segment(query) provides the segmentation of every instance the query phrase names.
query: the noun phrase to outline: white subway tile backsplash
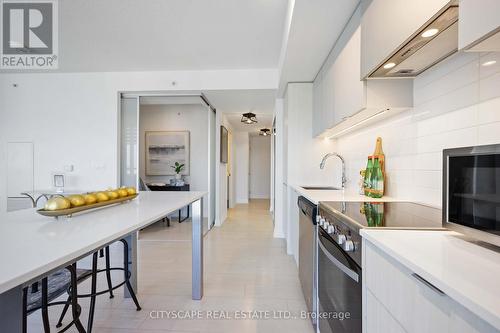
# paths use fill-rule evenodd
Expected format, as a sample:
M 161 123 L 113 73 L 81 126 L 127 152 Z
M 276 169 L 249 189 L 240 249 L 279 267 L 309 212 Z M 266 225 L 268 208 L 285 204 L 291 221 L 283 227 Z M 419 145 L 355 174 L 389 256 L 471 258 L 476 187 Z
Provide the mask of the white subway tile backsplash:
M 435 171 L 427 170 L 415 170 L 413 175 L 414 177 L 414 181 L 415 185 L 420 187 L 434 189 L 439 189 L 441 184 L 441 178 L 442 180 L 441 174 L 442 174 L 440 170 L 433 170 Z
M 480 78 L 482 79 L 492 75 L 500 72 L 500 53 L 498 52 L 493 52 L 491 53 L 486 53 L 480 54 L 479 66 L 480 72 Z
M 477 82 L 479 79 L 479 70 L 477 61 L 472 61 L 448 73 L 448 75 L 442 76 L 433 81 L 429 82 L 425 85 L 418 88 L 414 89 L 414 104 L 419 105 L 442 96 L 446 95 L 467 85 Z
M 475 126 L 477 114 L 477 107 L 475 105 L 469 107 L 448 113 L 435 117 L 416 121 L 416 129 L 417 137 L 432 135 L 443 132 Z
M 500 144 L 500 67 L 481 68 L 480 63 L 498 57 L 498 54 L 479 55 L 474 53 L 462 53 L 449 58 L 416 78 L 414 84 L 415 105 L 413 109 L 381 122 L 341 137 L 337 139 L 337 147 L 346 158 L 349 178 L 348 189 L 358 190 L 359 170 L 366 167 L 366 157 L 373 152 L 376 137 L 381 135 L 386 156 L 387 187 L 386 194 L 394 197 L 412 200 L 435 206 L 441 206 L 442 180 L 442 149 L 487 144 Z
M 479 145 L 496 144 L 500 143 L 500 122 L 494 122 L 496 123 L 485 124 L 487 125 L 482 125 L 477 127 L 477 134 L 478 138 L 477 143 Z
M 472 53 L 459 52 L 441 62 L 437 65 L 430 69 L 424 72 L 414 79 L 414 86 L 415 90 L 420 89 L 441 78 L 451 75 L 455 71 L 460 68 L 472 62 L 478 62 L 479 58 L 478 53 Z
M 500 98 L 495 98 L 481 103 L 477 105 L 477 123 L 478 125 L 490 123 L 495 122 L 500 122 Z
M 414 109 L 415 113 L 415 117 L 417 120 L 435 117 L 448 112 L 457 110 L 476 104 L 478 100 L 479 92 L 479 81 L 473 82 L 450 92 L 449 93 L 430 100 L 421 104 L 415 104 Z
M 442 152 L 437 152 L 433 153 L 428 153 L 416 154 L 415 157 L 415 170 L 441 170 L 442 166 Z
M 493 98 L 500 97 L 500 73 L 496 73 L 481 80 L 480 83 L 479 101 L 485 101 Z
M 416 150 L 417 154 L 421 153 L 438 152 L 442 152 L 443 149 L 461 147 L 465 146 L 469 146 L 471 142 L 475 142 L 477 137 L 476 127 L 471 127 L 469 128 L 455 130 L 417 138 L 417 145 Z

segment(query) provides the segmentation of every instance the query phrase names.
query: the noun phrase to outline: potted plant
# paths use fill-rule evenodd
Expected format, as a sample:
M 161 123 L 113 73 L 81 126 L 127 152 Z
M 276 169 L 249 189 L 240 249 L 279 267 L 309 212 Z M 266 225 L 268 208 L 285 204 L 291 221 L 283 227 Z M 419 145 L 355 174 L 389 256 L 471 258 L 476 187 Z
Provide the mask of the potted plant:
M 176 180 L 180 180 L 182 177 L 180 173 L 181 173 L 185 166 L 185 164 L 180 164 L 179 162 L 175 162 L 174 165 L 175 166 L 171 166 L 174 170 L 176 174 L 175 177 Z

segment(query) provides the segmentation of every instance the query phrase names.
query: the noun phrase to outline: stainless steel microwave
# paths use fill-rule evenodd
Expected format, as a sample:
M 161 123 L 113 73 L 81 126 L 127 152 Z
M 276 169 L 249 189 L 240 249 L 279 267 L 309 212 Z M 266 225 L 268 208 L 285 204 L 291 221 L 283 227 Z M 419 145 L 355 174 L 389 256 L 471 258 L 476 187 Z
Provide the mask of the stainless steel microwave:
M 459 232 L 485 242 L 500 246 L 500 144 L 482 146 L 447 149 L 443 151 L 443 223 L 445 227 Z

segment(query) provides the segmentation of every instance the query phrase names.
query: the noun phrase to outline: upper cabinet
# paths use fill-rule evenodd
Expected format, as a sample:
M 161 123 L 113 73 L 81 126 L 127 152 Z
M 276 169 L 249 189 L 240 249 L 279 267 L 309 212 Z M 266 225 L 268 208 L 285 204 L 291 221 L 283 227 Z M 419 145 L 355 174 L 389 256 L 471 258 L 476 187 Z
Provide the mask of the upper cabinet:
M 500 51 L 500 0 L 461 0 L 459 4 L 459 49 L 465 49 L 469 51 L 481 51 L 483 52 Z
M 413 105 L 413 90 L 412 79 L 366 80 L 361 80 L 361 38 L 362 34 L 361 19 L 361 5 L 355 11 L 322 67 L 313 84 L 313 136 L 334 137 L 340 133 L 345 133 L 348 129 L 353 128 L 361 122 L 365 123 L 368 118 L 382 119 L 378 115 L 384 112 L 387 116 L 398 110 L 406 109 Z
M 402 45 L 413 35 L 427 22 L 432 18 L 444 7 L 449 4 L 449 0 L 424 0 L 412 1 L 390 0 L 363 0 L 361 4 L 363 13 L 361 37 L 361 78 L 365 78 L 381 64 L 388 59 L 390 55 Z

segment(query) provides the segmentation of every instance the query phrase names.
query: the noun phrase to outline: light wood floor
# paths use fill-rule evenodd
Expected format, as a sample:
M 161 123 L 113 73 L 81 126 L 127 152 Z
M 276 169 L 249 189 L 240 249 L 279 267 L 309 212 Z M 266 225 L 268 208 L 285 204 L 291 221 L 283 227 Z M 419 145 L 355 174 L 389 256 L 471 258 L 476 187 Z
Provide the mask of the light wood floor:
M 104 295 L 98 298 L 93 332 L 119 332 L 130 333 L 135 332 L 168 333 L 179 332 L 221 333 L 230 332 L 272 332 L 307 333 L 313 331 L 309 321 L 301 318 L 301 312 L 306 310 L 298 278 L 297 268 L 292 258 L 286 254 L 284 240 L 272 238 L 273 229 L 268 200 L 253 200 L 249 203 L 230 210 L 228 218 L 222 227 L 212 229 L 205 238 L 205 287 L 204 298 L 200 301 L 191 301 L 191 270 L 190 221 L 179 224 L 173 221 L 169 229 L 159 223 L 142 232 L 139 243 L 139 290 L 138 297 L 143 309 L 136 312 L 132 300 L 123 298 L 123 289 L 117 289 L 114 300 Z M 199 311 L 199 319 L 170 319 L 166 311 L 176 311 L 185 317 L 188 311 Z M 39 312 L 29 316 L 29 332 L 42 332 Z M 50 312 L 51 323 L 55 325 L 60 309 L 54 308 Z M 88 310 L 88 301 L 80 300 L 83 310 L 84 326 Z M 116 248 L 112 253 L 117 263 L 121 262 L 120 249 Z M 80 292 L 88 290 L 88 283 L 83 283 L 79 286 Z M 235 315 L 258 317 L 249 319 L 234 319 Z M 100 279 L 100 285 L 105 286 L 104 279 Z M 213 319 L 217 316 L 230 318 Z M 118 275 L 113 279 L 120 280 Z

